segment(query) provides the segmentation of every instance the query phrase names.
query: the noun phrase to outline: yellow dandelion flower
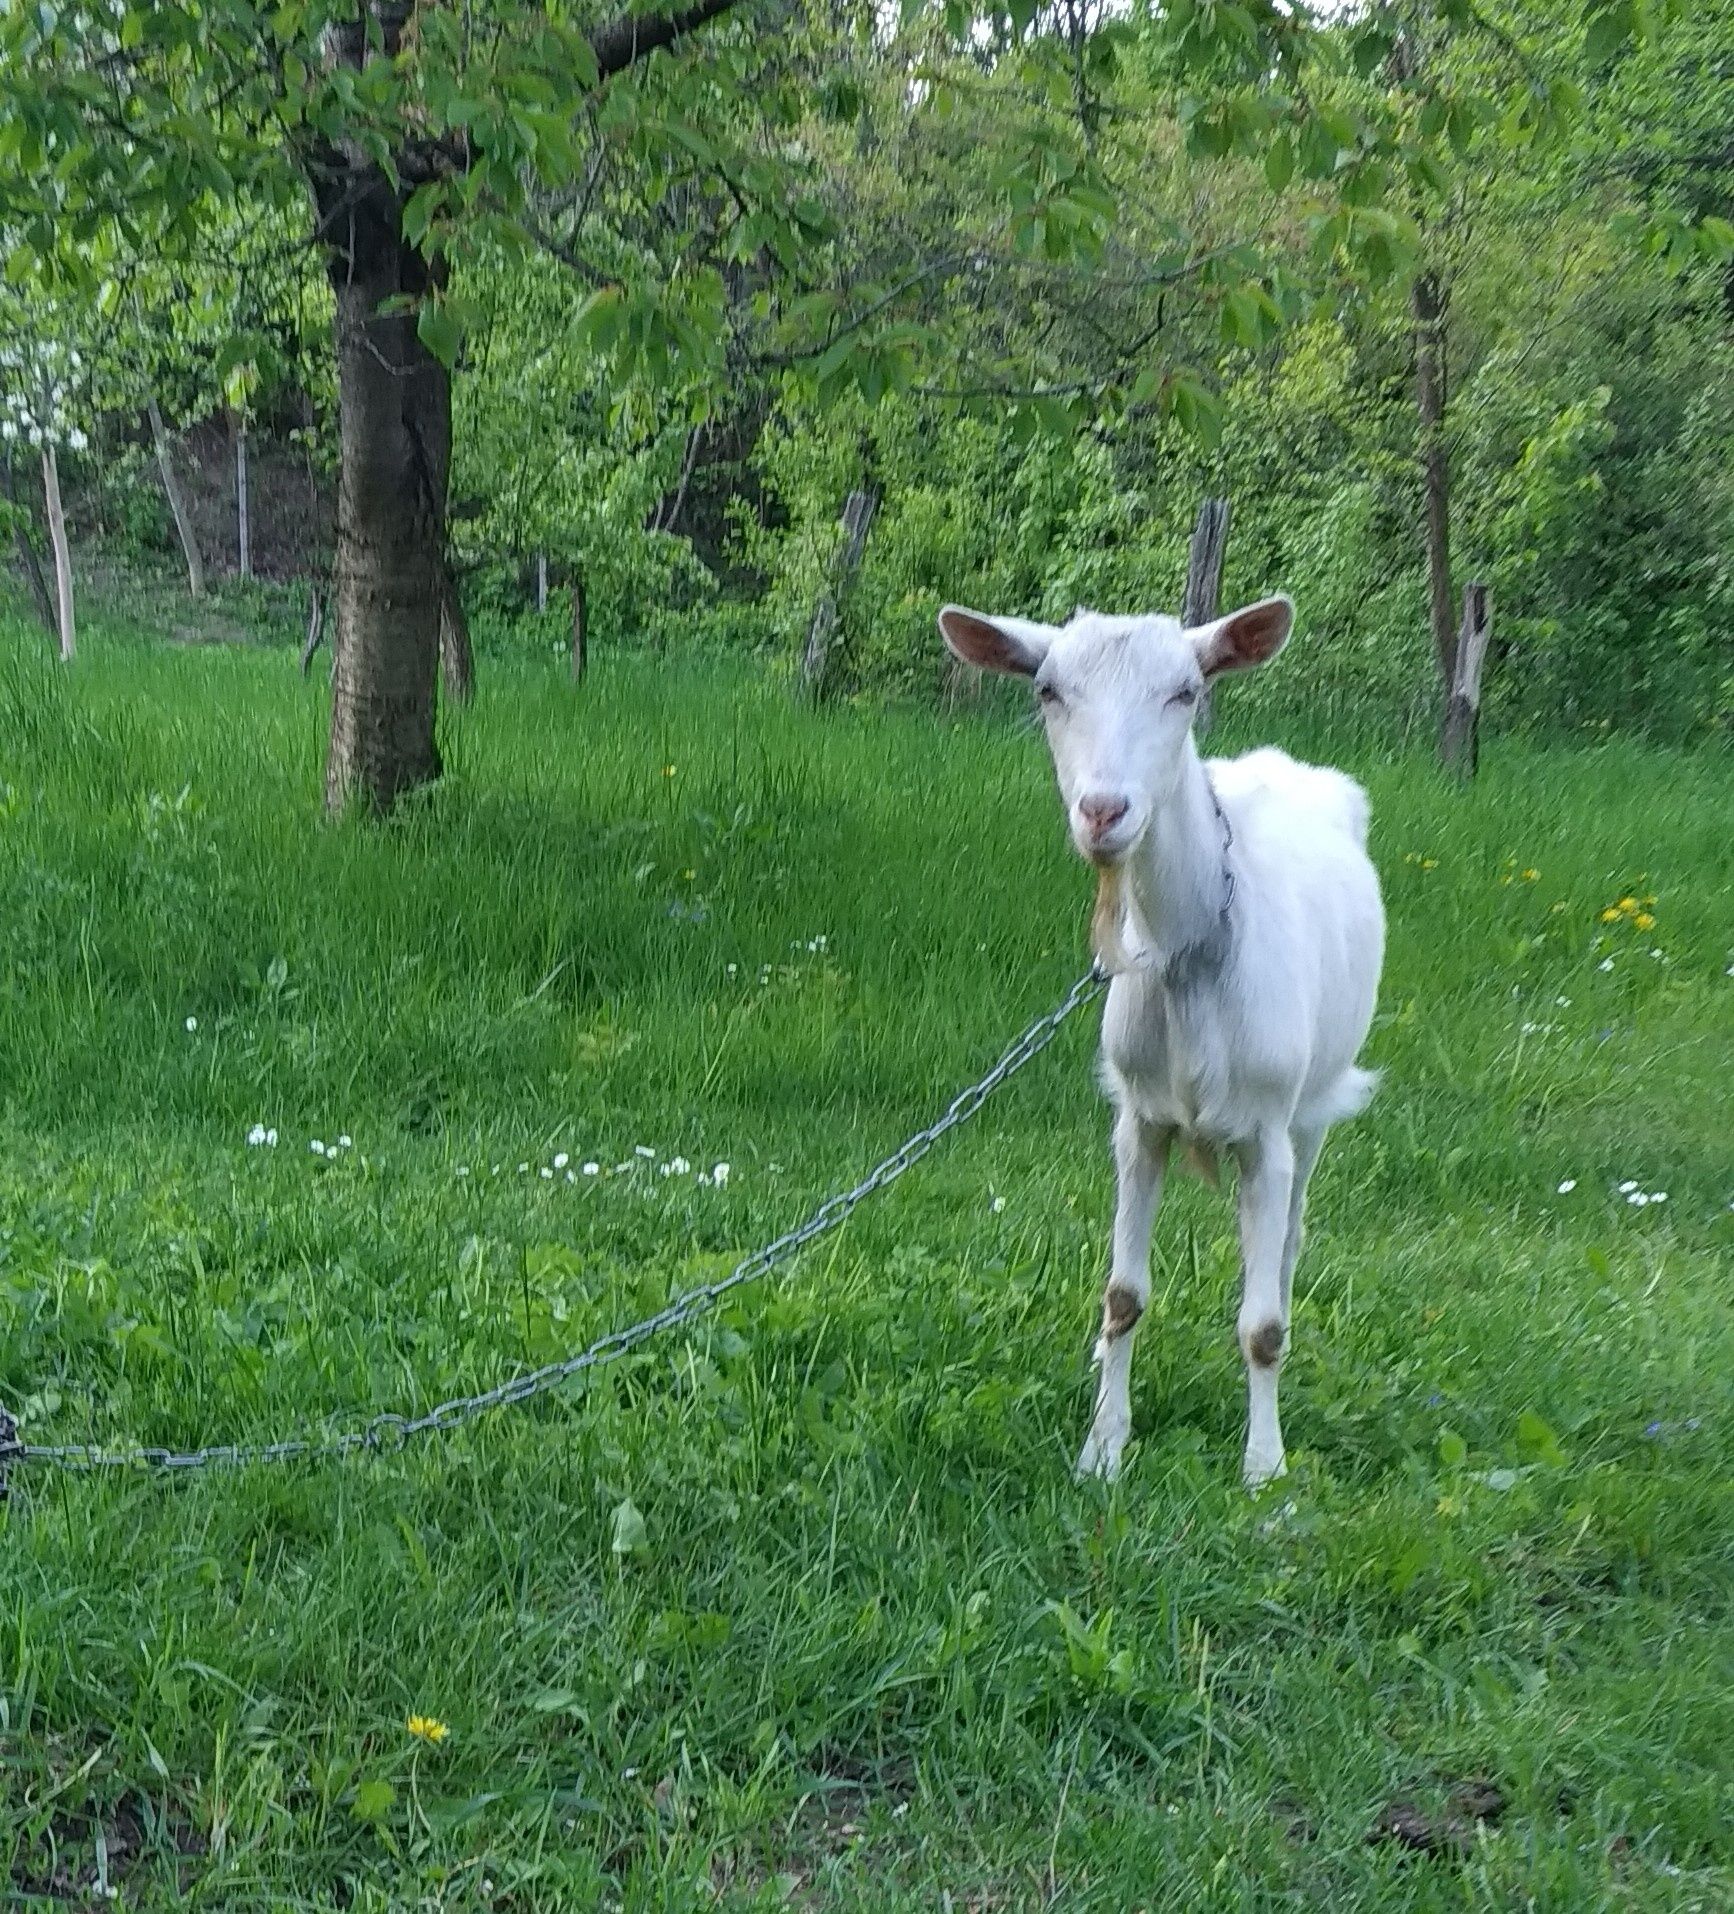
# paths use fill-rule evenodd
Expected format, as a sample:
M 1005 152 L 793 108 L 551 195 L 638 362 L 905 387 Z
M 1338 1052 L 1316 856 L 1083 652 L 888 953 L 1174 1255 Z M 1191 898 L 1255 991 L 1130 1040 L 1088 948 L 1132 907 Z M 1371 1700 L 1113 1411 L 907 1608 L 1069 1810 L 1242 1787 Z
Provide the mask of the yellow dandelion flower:
M 1613 923 L 1619 921 L 1621 913 L 1617 907 L 1609 907 L 1599 912 L 1599 920 L 1603 923 Z
M 1420 859 L 1420 868 L 1425 871 L 1430 871 L 1437 868 L 1437 860 L 1432 858 L 1424 858 Z
M 1639 907 L 1637 899 L 1629 895 L 1619 899 L 1617 908 L 1620 913 L 1630 914 L 1636 912 Z
M 1641 900 L 1645 908 L 1654 907 L 1658 901 L 1656 895 L 1647 895 Z
M 677 776 L 677 767 L 673 764 L 667 764 L 662 767 L 661 775 L 666 779 L 672 779 Z
M 1540 876 L 1539 870 L 1532 867 L 1524 869 L 1521 873 L 1521 878 L 1523 882 L 1532 883 L 1538 881 Z
M 1656 920 L 1651 913 L 1640 911 L 1633 918 L 1633 922 L 1636 928 L 1646 931 L 1653 928 Z
M 449 1732 L 448 1724 L 436 1718 L 416 1714 L 407 1717 L 406 1728 L 410 1735 L 431 1745 L 437 1746 L 445 1741 Z

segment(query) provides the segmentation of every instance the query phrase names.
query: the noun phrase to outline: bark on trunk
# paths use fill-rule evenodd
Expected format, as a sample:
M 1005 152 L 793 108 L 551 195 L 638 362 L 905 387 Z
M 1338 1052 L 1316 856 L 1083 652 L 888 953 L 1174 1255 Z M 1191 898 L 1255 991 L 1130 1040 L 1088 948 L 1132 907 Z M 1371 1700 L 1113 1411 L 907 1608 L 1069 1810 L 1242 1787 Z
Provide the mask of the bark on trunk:
M 572 681 L 576 684 L 581 682 L 587 669 L 587 593 L 583 568 L 581 563 L 574 566 L 572 573 L 572 628 L 570 661 Z
M 1447 401 L 1444 346 L 1445 302 L 1438 277 L 1429 271 L 1416 278 L 1412 298 L 1415 332 L 1416 391 L 1419 416 L 1418 445 L 1423 483 L 1430 631 L 1442 685 L 1448 693 L 1454 682 L 1456 646 L 1455 616 L 1451 578 L 1449 468 L 1444 435 L 1444 420 Z
M 1189 628 L 1207 624 L 1219 615 L 1222 576 L 1230 518 L 1230 506 L 1227 498 L 1206 498 L 1200 506 L 1190 544 L 1188 572 L 1182 609 L 1182 624 Z M 1206 685 L 1200 697 L 1194 720 L 1194 731 L 1201 736 L 1209 731 L 1213 716 L 1210 687 Z
M 187 566 L 190 595 L 196 599 L 204 594 L 204 574 L 202 560 L 183 488 L 173 465 L 172 446 L 157 402 L 153 396 L 148 400 L 147 409 L 159 469 Z
M 26 577 L 39 618 L 48 634 L 55 637 L 57 630 L 55 606 L 31 533 L 34 511 L 20 498 L 12 452 L 8 445 L 3 466 L 4 495 L 11 510 L 13 536 L 20 566 Z
M 1440 761 L 1466 779 L 1474 776 L 1478 768 L 1478 729 L 1482 670 L 1491 639 L 1492 619 L 1490 590 L 1483 582 L 1470 582 L 1465 585 L 1461 634 L 1456 649 L 1454 677 L 1448 691 L 1440 737 Z
M 832 646 L 839 619 L 841 602 L 860 563 L 877 502 L 876 493 L 858 488 L 849 494 L 841 516 L 842 542 L 834 562 L 831 582 L 812 612 L 803 652 L 801 676 L 805 692 L 815 700 L 823 698 L 829 687 Z
M 413 305 L 429 290 L 429 265 L 403 238 L 401 198 L 377 167 L 359 162 L 317 180 L 334 289 L 340 421 L 340 468 L 335 576 L 335 622 L 332 724 L 326 776 L 326 805 L 334 813 L 355 802 L 382 813 L 404 792 L 439 777 L 441 766 L 434 732 L 444 566 L 443 535 L 451 430 L 449 375 L 417 337 L 415 310 L 381 312 L 382 302 L 405 295 Z
M 54 561 L 57 601 L 57 623 L 59 654 L 62 661 L 70 661 L 76 653 L 76 637 L 72 574 L 55 450 L 51 444 L 44 444 L 42 462 L 46 512 Z
M 235 445 L 237 522 L 238 575 L 244 582 L 252 577 L 251 556 L 248 446 L 245 418 L 238 415 L 236 420 Z
M 548 572 L 546 552 L 539 550 L 535 553 L 534 566 L 534 589 L 535 609 L 538 615 L 545 614 L 547 608 L 548 590 Z

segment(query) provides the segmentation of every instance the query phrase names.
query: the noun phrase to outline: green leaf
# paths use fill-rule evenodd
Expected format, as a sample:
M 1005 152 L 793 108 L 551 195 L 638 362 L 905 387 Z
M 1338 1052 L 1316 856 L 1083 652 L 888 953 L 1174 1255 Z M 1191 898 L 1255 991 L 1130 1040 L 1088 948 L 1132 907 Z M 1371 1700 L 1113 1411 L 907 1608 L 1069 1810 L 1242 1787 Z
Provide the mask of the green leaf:
M 436 179 L 427 181 L 415 189 L 404 206 L 402 224 L 405 238 L 413 245 L 420 247 L 437 212 L 443 203 L 445 192 L 445 181 Z
M 1734 223 L 1714 215 L 1707 215 L 1698 222 L 1699 250 L 1707 257 L 1717 261 L 1726 261 L 1734 256 Z
M 1286 135 L 1278 135 L 1266 153 L 1264 168 L 1266 180 L 1273 191 L 1280 193 L 1287 187 L 1295 171 L 1295 153 L 1292 143 Z
M 356 1819 L 371 1824 L 377 1824 L 383 1821 L 395 1805 L 396 1793 L 394 1786 L 388 1781 L 376 1778 L 358 1783 L 352 1801 L 352 1812 Z
M 1621 53 L 1633 36 L 1636 25 L 1635 11 L 1631 0 L 1612 0 L 1591 14 L 1586 27 L 1584 50 L 1585 61 L 1592 69 L 1607 64 Z
M 462 339 L 461 327 L 445 302 L 431 297 L 422 303 L 417 316 L 417 335 L 425 347 L 448 370 L 455 365 Z
M 1462 1437 L 1448 1428 L 1441 1431 L 1438 1441 L 1438 1452 L 1441 1465 L 1448 1469 L 1460 1469 L 1467 1460 L 1467 1446 Z
M 1517 1425 L 1517 1441 L 1520 1452 L 1530 1459 L 1555 1467 L 1564 1467 L 1566 1456 L 1555 1434 L 1546 1421 L 1533 1411 L 1527 1409 L 1520 1414 Z
M 623 1559 L 629 1555 L 640 1555 L 649 1553 L 649 1537 L 644 1517 L 629 1498 L 618 1503 L 613 1515 L 611 1549 L 616 1556 Z

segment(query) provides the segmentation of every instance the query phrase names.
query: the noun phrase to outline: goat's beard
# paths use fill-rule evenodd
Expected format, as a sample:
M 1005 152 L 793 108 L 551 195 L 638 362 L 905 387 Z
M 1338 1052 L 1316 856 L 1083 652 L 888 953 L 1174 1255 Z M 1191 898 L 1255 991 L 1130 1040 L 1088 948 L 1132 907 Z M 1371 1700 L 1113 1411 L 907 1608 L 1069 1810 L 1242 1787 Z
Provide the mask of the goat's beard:
M 1117 862 L 1099 862 L 1097 866 L 1097 892 L 1090 925 L 1091 946 L 1096 962 L 1102 971 L 1111 976 L 1123 974 L 1135 968 L 1135 960 L 1127 948 L 1123 933 L 1127 917 L 1123 865 Z

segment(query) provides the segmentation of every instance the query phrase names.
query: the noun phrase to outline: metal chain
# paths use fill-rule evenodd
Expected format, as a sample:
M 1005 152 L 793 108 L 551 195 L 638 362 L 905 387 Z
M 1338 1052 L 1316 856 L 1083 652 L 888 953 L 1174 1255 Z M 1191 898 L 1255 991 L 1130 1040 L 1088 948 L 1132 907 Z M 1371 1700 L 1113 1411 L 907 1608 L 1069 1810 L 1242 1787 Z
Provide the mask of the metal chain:
M 417 1436 L 451 1429 L 489 1412 L 528 1401 L 587 1369 L 623 1355 L 651 1337 L 696 1319 L 732 1290 L 765 1275 L 810 1242 L 841 1225 L 861 1202 L 899 1177 L 948 1132 L 973 1117 L 992 1094 L 1045 1047 L 1072 1013 L 1099 993 L 1107 980 L 1094 968 L 1077 980 L 1057 1007 L 1026 1028 L 984 1076 L 956 1096 L 940 1116 L 871 1169 L 856 1185 L 827 1199 L 806 1220 L 743 1259 L 725 1277 L 682 1293 L 654 1315 L 609 1333 L 574 1355 L 510 1377 L 491 1389 L 445 1401 L 417 1416 L 382 1413 L 356 1429 L 262 1443 L 216 1444 L 189 1451 L 143 1446 L 110 1450 L 93 1445 L 43 1445 L 18 1442 L 16 1423 L 0 1404 L 0 1501 L 6 1496 L 8 1466 L 37 1462 L 75 1473 L 135 1469 L 181 1474 L 213 1466 L 235 1467 L 319 1457 L 345 1457 L 360 1451 L 394 1454 Z

